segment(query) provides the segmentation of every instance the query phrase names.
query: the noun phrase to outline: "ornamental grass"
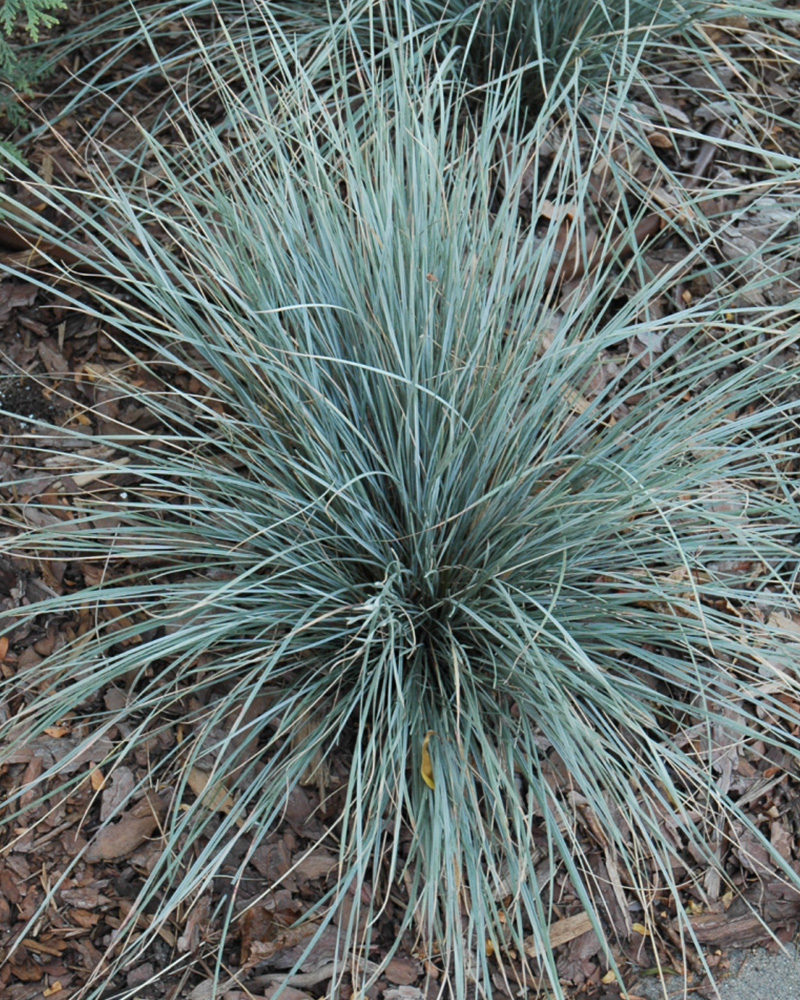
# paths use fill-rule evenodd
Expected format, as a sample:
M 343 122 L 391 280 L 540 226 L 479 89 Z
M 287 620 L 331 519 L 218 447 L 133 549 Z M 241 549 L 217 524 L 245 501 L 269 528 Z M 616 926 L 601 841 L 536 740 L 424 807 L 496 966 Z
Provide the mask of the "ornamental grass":
M 69 304 L 103 322 L 127 361 L 103 383 L 152 417 L 147 430 L 119 426 L 94 435 L 68 422 L 57 433 L 87 449 L 64 448 L 65 469 L 103 477 L 64 505 L 35 496 L 4 515 L 5 554 L 96 566 L 94 583 L 6 615 L 6 635 L 39 615 L 90 615 L 89 627 L 34 670 L 2 681 L 2 700 L 15 708 L 0 725 L 5 759 L 68 714 L 84 742 L 4 804 L 6 829 L 24 828 L 29 811 L 60 802 L 88 776 L 67 766 L 106 735 L 114 745 L 101 764 L 110 775 L 162 732 L 181 734 L 147 764 L 107 825 L 147 794 L 160 796 L 163 846 L 93 984 L 93 997 L 202 894 L 210 894 L 222 935 L 204 953 L 220 980 L 227 976 L 226 938 L 243 914 L 237 894 L 251 851 L 282 819 L 295 786 L 310 780 L 332 795 L 324 764 L 337 761 L 341 805 L 323 840 L 337 846 L 338 881 L 300 917 L 314 927 L 304 954 L 333 926 L 340 941 L 329 991 L 369 989 L 392 956 L 376 949 L 383 913 L 393 900 L 397 949 L 408 938 L 438 971 L 437 992 L 459 998 L 496 991 L 497 956 L 516 955 L 516 988 L 542 981 L 563 997 L 549 932 L 558 903 L 555 872 L 566 873 L 621 980 L 596 875 L 587 860 L 586 817 L 647 928 L 655 927 L 654 888 L 668 897 L 688 946 L 693 938 L 685 887 L 704 894 L 710 870 L 730 889 L 723 856 L 746 830 L 794 887 L 800 879 L 722 783 L 714 764 L 724 742 L 798 756 L 796 641 L 786 623 L 797 610 L 797 463 L 796 318 L 786 296 L 751 298 L 787 275 L 752 273 L 749 257 L 713 265 L 700 242 L 696 270 L 707 275 L 707 294 L 661 315 L 650 308 L 676 275 L 648 273 L 634 232 L 646 213 L 620 201 L 595 253 L 561 254 L 569 206 L 590 201 L 594 172 L 615 141 L 600 131 L 587 146 L 584 121 L 567 92 L 550 95 L 537 123 L 521 126 L 526 77 L 520 71 L 476 97 L 454 58 L 436 60 L 399 48 L 379 84 L 366 80 L 355 105 L 322 102 L 307 77 L 278 91 L 250 72 L 244 92 L 214 77 L 230 126 L 221 132 L 183 106 L 184 145 L 142 136 L 160 193 L 120 183 L 100 163 L 89 195 L 45 185 L 19 167 L 19 182 L 80 225 L 82 241 L 41 220 L 38 235 L 78 261 L 52 253 L 36 277 Z M 92 812 L 85 823 L 90 849 L 105 827 Z M 796 244 L 779 233 L 771 250 L 788 259 Z M 59 453 L 48 428 L 38 424 L 50 462 Z M 99 702 L 109 687 L 125 691 L 121 707 Z M 545 140 L 557 120 L 562 140 L 554 152 Z M 568 231 L 583 246 L 584 222 L 576 217 Z

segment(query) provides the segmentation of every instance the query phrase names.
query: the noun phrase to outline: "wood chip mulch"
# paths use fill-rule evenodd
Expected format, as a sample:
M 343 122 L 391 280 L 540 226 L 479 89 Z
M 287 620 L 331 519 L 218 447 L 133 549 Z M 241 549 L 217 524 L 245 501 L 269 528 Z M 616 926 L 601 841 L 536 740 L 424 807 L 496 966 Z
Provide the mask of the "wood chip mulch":
M 6 1000 L 75 997 L 90 979 L 100 983 L 106 955 L 123 936 L 147 930 L 147 913 L 132 923 L 131 905 L 164 845 L 158 828 L 170 793 L 153 790 L 127 809 L 109 832 L 97 834 L 102 822 L 146 775 L 153 759 L 171 750 L 177 731 L 163 728 L 109 774 L 102 768 L 119 734 L 107 730 L 68 765 L 74 784 L 58 804 L 36 808 L 34 785 L 50 766 L 91 736 L 86 723 L 66 717 L 19 751 L 0 776 L 0 794 L 31 785 L 23 804 L 34 806 L 0 850 L 0 995 Z M 130 363 L 109 332 L 31 282 L 5 276 L 0 284 L 0 505 L 4 519 L 55 517 L 60 503 L 67 512 L 87 490 L 117 502 L 127 487 L 125 476 L 70 474 L 70 467 L 86 469 L 85 457 L 103 459 L 103 448 L 57 431 L 75 428 L 98 436 L 120 424 L 148 430 L 153 417 L 108 387 L 104 375 Z M 336 882 L 337 848 L 323 836 L 341 803 L 346 765 L 333 759 L 326 794 L 311 786 L 294 788 L 284 820 L 253 849 L 236 905 L 245 914 L 228 937 L 219 996 L 228 1000 L 272 997 L 315 929 L 292 926 Z M 722 120 L 735 140 L 736 124 L 705 70 L 693 67 L 679 90 L 666 62 L 651 94 L 639 95 L 644 114 L 655 94 L 674 115 L 676 126 L 711 137 L 679 144 L 654 124 L 651 159 L 641 155 L 630 168 L 644 191 L 663 163 L 703 184 L 709 216 L 751 207 L 712 252 L 725 255 L 760 246 L 777 225 L 793 228 L 794 190 L 754 197 L 744 184 L 739 203 L 714 193 L 731 189 L 733 177 L 758 176 L 758 165 L 744 153 L 714 148 L 713 131 Z M 673 877 L 687 886 L 683 901 L 712 971 L 724 976 L 729 948 L 771 942 L 765 922 L 779 941 L 791 941 L 800 920 L 800 892 L 786 884 L 775 864 L 746 829 L 718 846 L 730 883 L 740 891 L 738 898 L 711 873 L 706 879 L 704 901 L 690 883 L 702 859 L 690 859 Z M 704 964 L 682 939 L 674 902 L 666 890 L 656 897 L 657 935 L 637 921 L 637 904 L 621 882 L 615 859 L 588 819 L 578 831 L 601 889 L 605 931 L 633 997 L 637 982 L 659 970 L 688 976 L 696 996 L 707 987 Z M 194 899 L 171 925 L 160 927 L 144 959 L 106 984 L 110 997 L 126 990 L 142 1000 L 211 1000 L 214 950 L 223 930 L 216 898 Z M 786 754 L 735 742 L 720 732 L 715 770 L 725 791 L 735 795 L 787 865 L 800 874 L 800 783 Z M 607 1000 L 623 995 L 565 872 L 556 873 L 557 920 L 551 931 L 562 981 L 575 995 Z M 0 611 L 29 606 L 97 582 L 97 565 L 79 559 L 56 561 L 3 557 L 0 561 Z M 36 685 L 36 668 L 49 654 L 93 626 L 89 609 L 72 613 L 46 613 L 0 642 L 0 669 L 5 677 Z M 428 1000 L 439 990 L 444 971 L 408 937 L 368 995 L 375 1000 Z M 288 1000 L 326 996 L 336 951 L 336 926 L 330 927 L 281 995 Z M 82 123 L 69 116 L 27 152 L 32 165 L 79 180 L 64 146 L 80 146 Z M 764 69 L 764 97 L 774 112 L 790 117 L 800 104 L 796 77 Z M 689 253 L 669 231 L 655 231 L 644 256 L 653 274 Z M 666 314 L 705 291 L 688 269 L 652 308 Z M 522 957 L 511 952 L 495 956 L 497 995 L 514 997 Z M 395 945 L 395 920 L 405 900 L 385 905 L 374 958 Z M 715 44 L 740 59 L 753 59 L 736 28 L 715 35 Z M 761 261 L 787 273 L 767 295 L 797 297 L 790 260 Z M 124 704 L 126 691 L 114 686 L 98 694 L 96 713 Z M 800 153 L 800 132 L 783 129 L 770 138 L 792 156 Z M 152 108 L 152 93 L 128 94 L 126 112 Z M 238 844 L 224 872 L 235 874 L 246 846 Z M 661 351 L 668 345 L 631 343 L 632 352 Z M 281 888 L 249 907 L 266 885 L 277 883 Z M 580 275 L 567 275 L 560 293 L 567 296 Z M 122 120 L 112 118 L 107 125 L 120 142 Z M 8 243 L 0 251 L 8 261 L 21 249 Z M 594 389 L 599 393 L 613 374 L 609 367 Z M 0 708 L 8 719 L 16 708 L 9 702 Z M 45 95 L 34 103 L 52 113 Z M 47 498 L 47 514 L 36 504 L 36 498 Z M 553 781 L 559 781 L 558 762 L 553 760 Z

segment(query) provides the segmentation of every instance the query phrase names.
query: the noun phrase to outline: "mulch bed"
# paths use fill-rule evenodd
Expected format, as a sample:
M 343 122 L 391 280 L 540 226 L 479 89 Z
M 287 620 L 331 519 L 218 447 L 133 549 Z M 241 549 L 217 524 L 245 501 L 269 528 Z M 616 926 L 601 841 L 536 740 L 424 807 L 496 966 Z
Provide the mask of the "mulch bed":
M 152 761 L 173 748 L 177 727 L 162 729 L 109 774 L 102 766 L 121 734 L 109 729 L 68 766 L 76 784 L 58 805 L 31 809 L 0 852 L 0 993 L 8 1000 L 77 996 L 92 976 L 101 984 L 104 956 L 125 935 L 147 930 L 147 914 L 131 919 L 132 903 L 163 847 L 158 829 L 170 792 L 154 791 L 129 807 L 109 833 L 96 834 L 103 821 L 146 774 Z M 0 507 L 5 524 L 37 524 L 63 506 L 65 519 L 84 493 L 120 503 L 130 483 L 122 476 L 87 475 L 85 457 L 104 458 L 102 443 L 93 448 L 58 428 L 100 435 L 122 424 L 146 431 L 154 426 L 152 414 L 116 393 L 107 377 L 130 362 L 111 332 L 31 282 L 5 275 L 0 286 Z M 341 806 L 348 762 L 330 760 L 327 788 L 296 787 L 282 822 L 254 848 L 238 891 L 236 911 L 247 911 L 228 937 L 219 995 L 229 1000 L 272 997 L 315 929 L 292 926 L 337 880 L 337 844 L 323 835 Z M 643 156 L 630 168 L 644 191 L 662 164 L 693 178 L 704 193 L 707 214 L 721 218 L 751 207 L 710 253 L 734 255 L 759 246 L 778 225 L 796 232 L 796 191 L 753 193 L 762 166 L 746 154 L 713 146 L 721 121 L 735 140 L 736 123 L 703 68 L 682 68 L 686 88 L 677 89 L 666 56 L 652 93 L 639 95 L 644 114 L 654 94 L 673 112 L 676 127 L 705 132 L 709 138 L 676 146 L 673 138 L 654 125 L 651 158 Z M 709 875 L 704 902 L 687 877 L 701 861 L 686 857 L 684 901 L 711 969 L 724 976 L 729 948 L 771 942 L 762 919 L 782 942 L 792 939 L 800 920 L 800 892 L 786 885 L 772 860 L 748 832 L 741 829 L 719 848 L 738 898 Z M 609 939 L 633 997 L 637 980 L 659 969 L 688 975 L 693 989 L 703 991 L 705 971 L 699 956 L 683 948 L 674 902 L 666 890 L 656 899 L 657 935 L 649 934 L 637 919 L 637 905 L 621 883 L 613 855 L 588 818 L 578 831 L 601 888 Z M 221 935 L 220 897 L 198 899 L 169 926 L 160 927 L 144 959 L 107 983 L 109 997 L 126 990 L 145 1000 L 210 1000 L 215 946 Z M 726 790 L 735 795 L 785 862 L 800 874 L 800 784 L 785 753 L 723 739 L 715 767 Z M 622 995 L 565 872 L 554 873 L 559 904 L 552 932 L 562 981 L 576 994 L 607 1000 Z M 0 557 L 0 609 L 22 608 L 97 582 L 98 565 L 80 559 L 42 560 Z M 91 607 L 68 613 L 46 613 L 0 642 L 0 670 L 19 682 L 20 699 L 46 657 L 94 625 Z M 0 776 L 3 792 L 28 786 L 91 734 L 86 722 L 66 717 L 18 752 Z M 419 1000 L 437 995 L 444 972 L 434 955 L 422 954 L 408 935 L 369 996 L 386 1000 Z M 687 270 L 652 308 L 665 314 L 704 293 L 703 278 L 693 278 L 689 247 L 668 230 L 655 226 L 644 256 L 653 274 L 686 258 Z M 71 115 L 25 152 L 37 169 L 80 183 L 80 171 L 64 149 L 81 145 L 83 123 Z M 281 996 L 294 1000 L 326 995 L 336 952 L 336 924 L 324 934 Z M 797 80 L 788 64 L 762 66 L 763 100 L 770 110 L 790 118 L 800 103 Z M 403 888 L 385 907 L 371 960 L 389 952 L 396 943 L 396 920 L 405 903 Z M 714 41 L 729 58 L 756 64 L 760 57 L 739 27 L 714 32 Z M 515 996 L 523 955 L 496 954 L 498 995 Z M 765 258 L 756 264 L 786 273 L 766 294 L 779 303 L 799 295 L 789 270 L 800 262 Z M 83 719 L 124 703 L 128 692 L 112 686 L 86 707 Z M 800 153 L 800 130 L 770 128 L 768 140 L 791 156 Z M 153 115 L 153 94 L 146 87 L 127 96 L 125 113 Z M 582 276 L 569 269 L 569 245 L 559 294 L 572 294 Z M 647 364 L 647 352 L 664 350 L 666 343 L 633 341 L 629 348 Z M 108 120 L 105 137 L 124 144 L 124 118 Z M 20 246 L 7 239 L 0 258 L 20 267 Z M 235 875 L 247 845 L 239 843 L 222 872 Z M 57 103 L 40 96 L 33 109 L 51 116 Z M 608 358 L 594 392 L 613 376 L 614 359 Z M 0 704 L 4 718 L 11 718 L 19 704 Z M 277 883 L 281 888 L 260 900 L 265 885 Z M 733 187 L 740 180 L 739 196 L 715 195 Z M 52 84 L 68 84 L 66 66 Z M 553 761 L 553 782 L 565 780 Z M 735 88 L 735 72 L 725 78 Z

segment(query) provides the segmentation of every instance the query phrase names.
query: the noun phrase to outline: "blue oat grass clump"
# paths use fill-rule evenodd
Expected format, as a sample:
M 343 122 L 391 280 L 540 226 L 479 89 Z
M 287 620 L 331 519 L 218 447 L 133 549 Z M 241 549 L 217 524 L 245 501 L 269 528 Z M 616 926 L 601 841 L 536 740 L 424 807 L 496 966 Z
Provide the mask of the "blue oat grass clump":
M 148 908 L 148 927 L 114 959 L 127 962 L 186 901 L 213 885 L 238 838 L 257 842 L 279 822 L 292 788 L 329 757 L 345 762 L 347 794 L 330 830 L 339 843 L 340 879 L 320 910 L 321 928 L 347 905 L 335 984 L 347 972 L 365 987 L 378 975 L 364 964 L 388 893 L 406 902 L 398 924 L 446 973 L 440 985 L 461 998 L 473 981 L 492 993 L 492 955 L 516 953 L 523 979 L 543 973 L 560 992 L 549 931 L 556 886 L 536 865 L 542 856 L 566 873 L 598 932 L 603 930 L 578 818 L 590 815 L 646 925 L 652 920 L 652 883 L 671 893 L 687 934 L 692 934 L 673 869 L 681 850 L 719 868 L 708 830 L 730 819 L 770 846 L 715 780 L 712 733 L 719 722 L 738 741 L 780 746 L 796 757 L 798 714 L 782 693 L 798 691 L 786 634 L 768 616 L 796 610 L 794 541 L 800 526 L 791 478 L 798 445 L 791 373 L 779 361 L 798 338 L 779 307 L 743 308 L 722 270 L 707 297 L 667 319 L 649 319 L 648 304 L 669 285 L 669 273 L 625 293 L 628 266 L 611 250 L 560 298 L 553 260 L 566 206 L 582 203 L 603 144 L 580 145 L 575 121 L 561 105 L 564 142 L 554 153 L 538 131 L 518 134 L 519 87 L 485 94 L 480 114 L 450 73 L 417 63 L 362 95 L 358 127 L 345 109 L 325 108 L 301 83 L 278 103 L 254 84 L 245 102 L 223 90 L 233 124 L 225 136 L 194 118 L 192 143 L 176 152 L 151 141 L 149 150 L 172 197 L 157 201 L 102 180 L 81 222 L 93 240 L 88 309 L 115 327 L 130 364 L 115 388 L 157 416 L 159 430 L 107 432 L 102 474 L 131 482 L 113 517 L 87 493 L 70 519 L 16 531 L 3 542 L 9 551 L 46 556 L 61 551 L 104 568 L 99 584 L 49 601 L 46 609 L 92 608 L 94 628 L 44 661 L 34 688 L 13 677 L 3 683 L 21 707 L 1 732 L 12 748 L 117 683 L 129 690 L 128 704 L 93 723 L 117 734 L 109 764 L 125 760 L 149 735 L 182 720 L 183 743 L 149 764 L 148 782 L 177 789 L 161 825 L 167 844 L 134 905 Z M 227 799 L 222 815 L 184 794 L 195 765 Z M 661 354 L 633 348 L 638 334 L 663 334 Z M 26 807 L 17 795 L 8 813 L 18 825 Z M 378 888 L 369 898 L 353 890 L 366 880 Z M 533 225 L 546 201 L 551 225 Z M 787 880 L 798 876 L 777 856 Z

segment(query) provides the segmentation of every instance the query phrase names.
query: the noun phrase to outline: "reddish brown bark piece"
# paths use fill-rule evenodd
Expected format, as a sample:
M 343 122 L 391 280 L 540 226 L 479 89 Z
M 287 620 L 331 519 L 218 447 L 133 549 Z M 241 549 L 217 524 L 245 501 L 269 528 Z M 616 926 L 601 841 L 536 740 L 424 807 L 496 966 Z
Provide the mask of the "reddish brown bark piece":
M 123 815 L 118 822 L 102 828 L 88 848 L 85 856 L 86 860 L 92 862 L 113 860 L 128 855 L 147 840 L 155 831 L 165 811 L 165 805 L 154 791 L 149 793 Z
M 421 963 L 411 958 L 395 957 L 388 964 L 384 972 L 384 976 L 391 984 L 399 986 L 406 985 L 411 985 L 417 982 L 420 977 L 422 970 Z

